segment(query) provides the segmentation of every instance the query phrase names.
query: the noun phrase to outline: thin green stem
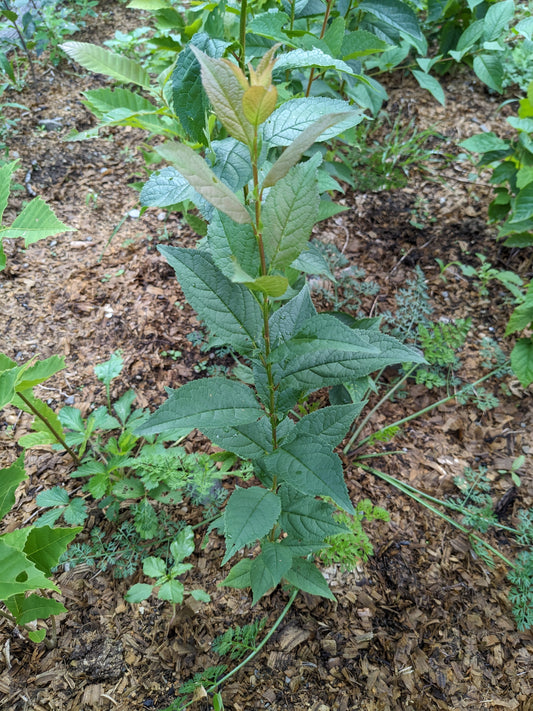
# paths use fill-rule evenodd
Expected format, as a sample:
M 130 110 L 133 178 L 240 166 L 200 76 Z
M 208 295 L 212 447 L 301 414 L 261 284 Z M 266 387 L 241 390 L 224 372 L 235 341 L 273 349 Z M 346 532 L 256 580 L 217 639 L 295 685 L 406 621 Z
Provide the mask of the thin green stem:
M 243 73 L 245 73 L 246 65 L 245 59 L 246 37 L 247 9 L 247 0 L 241 0 L 239 32 L 240 53 L 239 60 L 239 66 Z
M 398 480 L 382 471 L 361 464 L 362 469 L 387 482 L 437 515 L 465 534 L 474 539 L 511 568 L 515 568 L 514 563 L 505 556 L 498 550 L 468 528 L 435 507 L 428 501 L 434 501 L 441 505 L 446 506 L 442 501 L 425 494 L 414 487 Z
M 19 392 L 17 394 L 35 416 L 39 418 L 61 446 L 68 452 L 77 466 L 79 466 L 80 460 L 76 454 L 66 442 L 62 436 L 54 427 L 34 406 L 23 394 Z
M 319 38 L 319 39 L 323 39 L 327 28 L 327 25 L 334 0 L 327 0 L 326 9 Z M 309 96 L 312 84 L 314 80 L 315 71 L 313 67 L 311 70 L 309 79 L 305 95 L 306 99 Z
M 358 449 L 364 445 L 376 434 L 390 428 L 400 426 L 423 415 L 448 402 L 460 396 L 464 393 L 492 377 L 496 374 L 501 371 L 501 367 L 499 367 L 479 379 L 473 383 L 467 385 L 456 393 L 454 393 L 410 415 L 400 419 L 379 429 L 374 433 L 362 439 L 358 444 Z M 349 447 L 344 449 L 344 453 L 347 454 Z
M 416 368 L 418 365 L 413 365 L 395 385 L 387 392 L 369 412 L 364 418 L 353 434 L 343 450 L 344 454 L 347 454 L 351 447 L 375 412 L 389 399 L 391 398 L 394 393 L 407 379 Z

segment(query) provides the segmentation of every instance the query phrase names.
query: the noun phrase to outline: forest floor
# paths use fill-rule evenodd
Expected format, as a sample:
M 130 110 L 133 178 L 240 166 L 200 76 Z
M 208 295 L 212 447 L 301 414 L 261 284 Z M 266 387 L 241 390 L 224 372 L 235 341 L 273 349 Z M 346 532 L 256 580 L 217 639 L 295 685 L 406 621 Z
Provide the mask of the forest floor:
M 78 230 L 28 247 L 10 239 L 5 246 L 8 268 L 0 274 L 0 351 L 22 363 L 34 356 L 64 355 L 67 367 L 37 392 L 55 409 L 72 402 L 86 414 L 105 401 L 105 391 L 92 369 L 120 349 L 126 366 L 113 385 L 114 398 L 134 387 L 137 407 L 156 408 L 165 398 L 164 387 L 180 387 L 217 359 L 199 351 L 186 337 L 200 326 L 183 297 L 172 270 L 156 250 L 158 243 L 193 245 L 195 237 L 174 212 L 168 217 L 153 209 L 138 217 L 138 193 L 129 184 L 145 180 L 140 131 L 117 128 L 90 142 L 63 142 L 70 129 L 85 130 L 95 123 L 80 101 L 80 91 L 107 85 L 107 81 L 65 61 L 53 69 L 40 62 L 38 84 L 9 99 L 26 106 L 8 140 L 9 160 L 20 159 L 16 179 L 20 185 L 5 216 L 7 225 L 31 191 L 45 198 L 61 220 Z M 493 569 L 473 553 L 468 538 L 405 495 L 357 467 L 345 457 L 345 473 L 352 500 L 367 498 L 389 511 L 390 521 L 369 525 L 375 554 L 349 574 L 332 567 L 326 571 L 337 602 L 300 594 L 280 628 L 258 656 L 222 689 L 225 708 L 237 711 L 257 709 L 367 710 L 502 709 L 533 710 L 533 644 L 531 632 L 518 632 L 511 612 L 505 568 L 498 561 Z M 381 288 L 376 295 L 362 295 L 357 309 L 375 315 L 397 309 L 396 298 L 421 268 L 436 322 L 470 317 L 473 325 L 460 355 L 459 377 L 467 384 L 486 374 L 480 349 L 482 337 L 493 337 L 508 354 L 511 344 L 503 332 L 512 307 L 505 289 L 493 280 L 484 295 L 479 280 L 465 278 L 457 265 L 442 272 L 436 260 L 479 266 L 479 252 L 497 269 L 510 269 L 531 280 L 531 253 L 503 248 L 485 219 L 491 190 L 486 180 L 473 180 L 469 163 L 448 163 L 444 157 L 462 140 L 484 129 L 506 134 L 505 118 L 517 105 L 504 106 L 465 70 L 444 79 L 446 109 L 398 71 L 387 80 L 389 121 L 437 131 L 444 139 L 430 139 L 436 161 L 426 170 L 413 164 L 405 187 L 387 190 L 349 189 L 339 200 L 350 209 L 315 228 L 315 238 L 334 246 Z M 52 649 L 29 642 L 4 620 L 0 621 L 0 710 L 52 711 L 161 709 L 171 703 L 181 683 L 221 659 L 210 649 L 213 639 L 229 627 L 265 617 L 272 625 L 290 596 L 279 588 L 252 608 L 248 592 L 216 587 L 228 571 L 220 566 L 223 543 L 214 533 L 205 551 L 199 546 L 186 584 L 209 592 L 211 603 L 181 605 L 172 623 L 170 605 L 152 598 L 142 605 L 126 604 L 123 594 L 142 574 L 124 581 L 85 565 L 55 575 L 68 613 L 57 618 L 57 643 Z M 530 395 L 511 374 L 488 380 L 483 387 L 500 402 L 490 410 L 451 401 L 406 424 L 390 444 L 375 442 L 374 452 L 393 448 L 403 453 L 374 460 L 380 469 L 440 499 L 458 493 L 452 480 L 468 467 L 487 466 L 495 508 L 504 524 L 515 525 L 517 511 L 533 505 L 533 414 Z M 68 457 L 48 449 L 34 449 L 26 457 L 28 480 L 18 491 L 16 507 L 5 521 L 8 531 L 32 521 L 37 514 L 36 493 L 59 484 L 72 491 L 81 489 Z M 416 412 L 447 395 L 410 382 L 403 397 L 387 403 L 370 422 L 364 434 Z M 110 0 L 99 3 L 100 19 L 74 40 L 99 42 L 139 24 L 138 12 Z M 15 442 L 28 423 L 8 408 L 0 414 L 0 467 L 14 462 L 19 450 Z M 515 488 L 508 473 L 516 456 L 527 455 L 521 487 Z M 489 541 L 512 557 L 516 551 L 505 534 L 489 534 Z M 197 434 L 186 442 L 189 451 L 209 450 L 208 441 Z M 198 513 L 182 505 L 175 514 L 194 521 Z M 94 507 L 82 538 L 102 514 Z M 391 141 L 386 123 L 373 139 Z M 203 710 L 211 707 L 201 698 L 192 708 Z M 182 351 L 177 361 L 162 354 L 170 351 Z M 354 172 L 366 179 L 355 155 Z M 114 230 L 125 215 L 125 221 L 110 242 Z

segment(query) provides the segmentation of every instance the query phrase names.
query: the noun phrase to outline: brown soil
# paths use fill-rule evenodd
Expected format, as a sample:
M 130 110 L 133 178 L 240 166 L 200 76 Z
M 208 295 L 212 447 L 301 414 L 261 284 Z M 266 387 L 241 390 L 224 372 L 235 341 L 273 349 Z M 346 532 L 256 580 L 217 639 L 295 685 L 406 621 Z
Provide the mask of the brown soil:
M 0 350 L 21 363 L 34 356 L 65 355 L 67 368 L 38 391 L 56 409 L 71 400 L 87 414 L 93 403 L 103 404 L 104 390 L 92 368 L 120 348 L 126 364 L 121 378 L 114 383 L 113 396 L 135 387 L 138 407 L 155 407 L 165 399 L 164 390 L 199 376 L 193 366 L 209 357 L 192 347 L 186 336 L 199 326 L 170 269 L 155 248 L 159 242 L 192 245 L 195 238 L 174 213 L 162 222 L 154 209 L 137 218 L 128 216 L 112 240 L 111 236 L 121 219 L 137 205 L 137 192 L 128 185 L 146 177 L 138 147 L 145 137 L 133 130 L 117 129 L 92 142 L 62 143 L 71 129 L 84 130 L 94 123 L 80 101 L 80 91 L 106 83 L 65 62 L 53 71 L 42 63 L 36 91 L 29 87 L 11 99 L 27 106 L 9 142 L 9 159 L 20 158 L 17 180 L 22 185 L 5 216 L 7 224 L 32 191 L 46 199 L 61 219 L 78 230 L 22 249 L 22 243 L 6 241 L 8 268 L 0 274 L 1 315 Z M 301 594 L 273 638 L 222 690 L 225 707 L 237 711 L 256 709 L 338 710 L 533 709 L 533 645 L 530 632 L 516 632 L 503 565 L 489 570 L 458 531 L 388 485 L 359 470 L 346 458 L 346 476 L 353 501 L 366 497 L 390 511 L 391 521 L 370 526 L 376 554 L 353 573 L 326 570 L 337 599 L 335 603 Z M 57 618 L 57 646 L 34 645 L 5 621 L 0 622 L 0 708 L 5 710 L 74 711 L 81 709 L 158 709 L 169 705 L 181 683 L 221 659 L 210 650 L 213 639 L 231 626 L 266 616 L 272 625 L 288 600 L 288 593 L 278 589 L 252 608 L 249 593 L 216 587 L 228 570 L 219 567 L 224 543 L 214 533 L 206 549 L 200 550 L 200 533 L 194 569 L 185 578 L 187 588 L 205 588 L 213 600 L 205 606 L 188 601 L 172 620 L 170 606 L 152 599 L 141 606 L 124 603 L 125 590 L 142 575 L 123 581 L 84 565 L 56 575 L 68 613 Z M 470 382 L 481 376 L 480 337 L 491 335 L 509 352 L 504 330 L 511 308 L 504 289 L 493 281 L 488 298 L 455 267 L 448 270 L 443 281 L 436 260 L 477 264 L 476 252 L 483 253 L 494 266 L 514 270 L 531 280 L 531 255 L 499 246 L 485 220 L 490 187 L 471 182 L 467 165 L 441 163 L 430 176 L 413 168 L 407 188 L 392 191 L 348 193 L 341 200 L 351 209 L 315 229 L 317 238 L 334 243 L 382 289 L 377 297 L 363 297 L 363 311 L 378 313 L 394 308 L 394 297 L 418 265 L 424 270 L 436 320 L 472 317 L 472 331 L 462 354 L 461 379 Z M 486 412 L 452 401 L 407 424 L 391 445 L 403 454 L 375 460 L 377 466 L 438 498 L 454 493 L 453 478 L 467 466 L 487 465 L 503 523 L 515 526 L 517 510 L 532 506 L 533 478 L 526 473 L 518 490 L 504 473 L 517 455 L 526 454 L 525 472 L 531 472 L 533 426 L 530 396 L 511 375 L 484 385 L 501 400 L 499 406 Z M 506 131 L 500 97 L 489 96 L 468 72 L 443 81 L 448 105 L 444 110 L 412 82 L 396 74 L 390 78 L 388 110 L 392 120 L 398 113 L 421 128 L 433 125 L 448 139 L 448 151 L 458 141 L 484 128 Z M 28 482 L 19 489 L 15 509 L 6 520 L 9 531 L 37 516 L 36 493 L 59 483 L 79 492 L 79 480 L 69 478 L 69 458 L 42 448 L 27 453 Z M 80 39 L 102 42 L 116 30 L 139 25 L 137 13 L 108 0 L 98 6 L 105 13 Z M 406 397 L 385 405 L 367 429 L 400 419 L 445 395 L 411 384 Z M 0 416 L 0 466 L 13 462 L 19 450 L 15 442 L 28 423 L 8 408 Z M 511 557 L 516 551 L 503 533 L 488 539 Z M 208 443 L 199 436 L 188 441 L 190 450 L 208 449 Z M 192 522 L 200 514 L 184 506 L 177 513 Z M 176 362 L 160 354 L 173 349 L 183 353 Z M 86 531 L 100 515 L 95 507 Z M 211 708 L 201 698 L 193 708 Z

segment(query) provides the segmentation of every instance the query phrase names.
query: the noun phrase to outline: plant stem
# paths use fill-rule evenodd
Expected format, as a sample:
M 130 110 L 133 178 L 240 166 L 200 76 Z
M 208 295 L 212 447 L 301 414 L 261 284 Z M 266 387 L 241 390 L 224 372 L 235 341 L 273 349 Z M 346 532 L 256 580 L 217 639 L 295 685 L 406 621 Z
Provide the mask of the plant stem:
M 55 438 L 70 455 L 77 466 L 80 466 L 80 461 L 77 455 L 68 445 L 60 433 L 57 432 L 54 427 L 34 406 L 22 393 L 18 392 L 17 395 L 22 400 L 35 416 L 39 418 Z
M 247 0 L 241 0 L 240 14 L 239 33 L 240 52 L 239 61 L 239 66 L 243 73 L 245 73 L 246 65 L 245 58 L 246 36 L 247 7 Z
M 327 0 L 327 4 L 319 39 L 323 39 L 326 31 L 330 13 L 332 5 L 334 0 Z M 314 73 L 315 71 L 313 67 L 311 70 L 309 79 L 305 95 L 306 99 L 309 95 L 314 78 Z
M 358 444 L 358 448 L 360 448 L 370 440 L 372 436 L 387 429 L 398 426 L 417 418 L 430 411 L 456 398 L 465 392 L 480 384 L 496 374 L 502 369 L 499 367 L 479 379 L 473 383 L 467 385 L 457 392 L 450 395 L 410 415 L 385 426 L 374 433 L 362 439 Z M 343 451 L 346 455 L 353 441 L 356 438 L 352 437 Z
M 413 499 L 470 537 L 474 539 L 488 550 L 499 558 L 508 566 L 514 569 L 515 564 L 499 551 L 475 533 L 435 507 L 428 501 L 433 501 L 443 506 L 449 506 L 449 504 L 424 493 L 408 484 L 400 481 L 382 471 L 361 464 L 362 469 L 382 479 Z
M 259 653 L 275 632 L 290 609 L 299 592 L 299 589 L 295 589 L 292 593 L 285 607 L 269 631 L 258 646 L 236 667 L 206 689 L 208 694 L 215 692 L 218 687 L 224 683 L 236 673 L 245 666 Z M 192 700 L 180 708 L 184 709 L 196 702 Z

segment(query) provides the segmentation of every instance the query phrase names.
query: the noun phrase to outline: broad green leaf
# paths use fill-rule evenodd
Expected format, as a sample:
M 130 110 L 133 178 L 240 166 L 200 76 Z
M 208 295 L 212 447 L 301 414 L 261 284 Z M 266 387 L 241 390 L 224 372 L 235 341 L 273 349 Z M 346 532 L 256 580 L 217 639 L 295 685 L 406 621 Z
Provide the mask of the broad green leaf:
M 272 40 L 276 42 L 280 42 L 286 46 L 295 48 L 297 46 L 291 38 L 286 33 L 283 28 L 289 21 L 289 16 L 277 9 L 272 9 L 257 15 L 247 25 L 247 32 Z
M 32 428 L 39 433 L 46 433 L 48 437 L 52 434 L 41 418 L 44 418 L 53 428 L 57 433 L 61 434 L 62 430 L 61 424 L 57 415 L 45 402 L 35 397 L 31 388 L 25 391 L 20 391 L 20 395 L 25 397 L 26 403 L 17 395 L 13 398 L 13 404 L 20 409 L 33 415 L 37 413 L 42 417 L 36 417 L 32 423 Z
M 286 292 L 289 284 L 287 277 L 272 275 L 261 276 L 252 281 L 248 281 L 250 275 L 246 275 L 246 278 L 242 279 L 238 276 L 238 271 L 232 280 L 238 283 L 244 283 L 247 287 L 253 291 L 259 291 L 274 298 L 283 296 Z
M 145 600 L 149 598 L 152 593 L 153 588 L 152 585 L 139 583 L 130 587 L 125 596 L 125 600 L 131 604 L 143 602 Z
M 143 564 L 143 573 L 148 577 L 158 579 L 166 575 L 166 566 L 165 561 L 160 558 L 151 556 L 144 559 Z
M 433 76 L 422 71 L 412 69 L 412 72 L 419 85 L 424 89 L 428 90 L 431 94 L 441 105 L 445 106 L 445 96 L 444 91 L 438 80 Z
M 31 641 L 35 643 L 39 643 L 43 641 L 46 635 L 46 630 L 44 629 L 39 629 L 37 630 L 30 630 L 28 633 L 28 637 Z
M 306 284 L 298 294 L 273 313 L 269 320 L 269 326 L 272 345 L 280 341 L 286 341 L 292 337 L 296 331 L 300 329 L 307 320 L 316 315 L 316 310 L 310 296 L 309 288 Z
M 0 229 L 0 238 L 24 238 L 26 247 L 42 239 L 68 231 L 75 231 L 74 228 L 68 226 L 58 220 L 54 213 L 42 199 L 38 197 L 29 202 L 11 225 L 12 226 Z
M 251 587 L 250 570 L 251 570 L 252 560 L 248 558 L 243 558 L 231 568 L 229 573 L 224 580 L 219 583 L 219 586 L 226 587 L 230 587 L 238 589 L 242 589 Z
M 207 237 L 214 263 L 224 274 L 228 279 L 234 280 L 236 259 L 242 269 L 253 278 L 258 277 L 260 269 L 260 260 L 258 244 L 251 225 L 247 224 L 237 224 L 223 213 L 216 211 L 209 225 Z
M 19 437 L 18 442 L 19 446 L 28 449 L 35 447 L 40 447 L 51 444 L 57 444 L 57 439 L 47 430 L 45 431 L 30 433 Z
M 293 538 L 305 544 L 324 545 L 325 538 L 347 531 L 346 526 L 338 523 L 333 517 L 336 508 L 331 504 L 301 493 L 289 485 L 284 485 L 280 488 L 279 493 L 282 503 L 282 510 L 280 518 L 280 523 L 283 529 Z
M 62 426 L 71 430 L 82 433 L 85 431 L 85 427 L 81 413 L 79 409 L 74 407 L 66 406 L 60 410 L 58 417 Z
M 264 416 L 256 422 L 231 426 L 227 425 L 218 429 L 205 428 L 204 433 L 216 446 L 234 453 L 244 459 L 256 459 L 272 452 L 273 448 L 272 441 L 272 426 L 268 417 Z M 288 435 L 294 426 L 293 421 L 287 418 L 277 425 L 277 435 L 279 439 Z
M 352 60 L 364 56 L 384 51 L 390 48 L 390 45 L 382 39 L 378 38 L 375 34 L 364 30 L 356 30 L 345 33 L 340 52 L 341 58 L 345 61 Z
M 246 118 L 242 105 L 243 98 L 245 91 L 229 61 L 220 59 L 213 59 L 209 57 L 199 49 L 191 45 L 191 49 L 200 63 L 203 87 L 215 111 L 216 115 L 230 135 L 249 146 L 253 146 L 254 134 L 253 127 Z
M 71 41 L 59 45 L 63 51 L 82 66 L 90 71 L 106 75 L 122 82 L 136 84 L 149 90 L 151 84 L 150 77 L 147 71 L 138 63 L 124 56 L 114 53 L 94 44 Z
M 67 611 L 65 607 L 59 602 L 53 599 L 40 596 L 36 594 L 32 594 L 27 597 L 20 595 L 15 596 L 5 601 L 6 606 L 14 617 L 19 625 L 25 625 L 33 621 L 40 619 L 45 619 L 53 615 L 60 614 Z
M 45 526 L 37 529 L 32 529 L 29 534 L 25 546 L 24 551 L 28 558 L 41 570 L 48 575 L 51 571 L 58 563 L 61 556 L 66 550 L 68 545 L 82 529 L 81 527 L 73 528 L 50 528 Z
M 408 5 L 398 0 L 364 0 L 356 6 L 358 11 L 370 13 L 382 22 L 398 31 L 406 34 L 416 39 L 422 39 L 423 37 L 416 15 Z
M 261 340 L 262 326 L 262 315 L 260 306 L 246 287 L 232 282 L 228 279 L 215 267 L 210 256 L 204 252 L 176 247 L 160 247 L 159 250 L 175 270 L 179 282 L 188 301 L 213 333 L 238 349 L 248 351 Z
M 473 67 L 474 71 L 480 80 L 486 84 L 490 88 L 502 94 L 503 88 L 502 84 L 504 76 L 504 69 L 501 57 L 493 53 L 491 54 L 480 54 L 475 56 L 473 62 Z
M 24 553 L 8 545 L 0 538 L 0 569 L 2 573 L 0 580 L 0 600 L 5 600 L 10 597 L 30 590 L 47 589 L 55 590 L 59 592 L 59 588 L 42 573 L 28 558 Z
M 168 166 L 159 171 L 153 172 L 143 187 L 140 194 L 140 201 L 141 205 L 151 207 L 167 207 L 189 199 L 194 202 L 194 190 L 187 179 L 182 176 L 175 168 Z
M 252 562 L 249 574 L 253 597 L 252 605 L 254 605 L 268 590 L 277 586 L 286 572 L 290 569 L 292 562 L 292 554 L 288 549 L 277 543 L 265 541 L 261 547 L 261 552 Z
M 284 577 L 293 586 L 310 594 L 319 596 L 334 600 L 336 599 L 323 576 L 312 562 L 299 558 L 294 558 L 291 569 L 287 571 Z
M 335 447 L 342 441 L 356 417 L 359 415 L 365 403 L 362 402 L 350 404 L 326 407 L 321 408 L 301 418 L 295 425 L 290 434 L 291 440 L 299 437 L 305 435 L 316 437 L 331 447 Z
M 316 388 L 354 380 L 386 366 L 404 362 L 421 363 L 426 362 L 420 352 L 403 344 L 396 339 L 376 331 L 352 329 L 330 314 L 320 314 L 308 320 L 302 329 L 288 341 L 274 349 L 271 354 L 271 361 L 282 364 L 279 373 L 282 388 Z
M 354 509 L 349 497 L 343 474 L 341 459 L 333 452 L 328 444 L 308 435 L 303 435 L 298 438 L 287 443 L 283 443 L 279 448 L 262 460 L 260 466 L 262 471 L 271 477 L 277 476 L 278 481 L 285 482 L 302 493 L 313 496 L 330 497 L 342 508 L 353 514 Z
M 481 133 L 464 140 L 459 143 L 459 146 L 473 152 L 479 153 L 483 153 L 491 151 L 505 151 L 509 148 L 507 141 L 501 139 L 492 132 L 485 133 Z
M 533 321 L 533 297 L 528 304 L 527 302 L 521 305 L 514 310 L 507 324 L 505 334 L 507 336 L 518 331 L 520 331 L 530 326 Z
M 21 392 L 43 382 L 61 370 L 65 368 L 65 358 L 61 356 L 53 356 L 45 360 L 39 361 L 27 368 L 24 368 L 19 371 L 19 375 L 16 382 L 16 391 Z
M 516 343 L 511 353 L 511 364 L 513 371 L 524 388 L 529 386 L 533 381 L 533 338 L 521 338 Z
M 170 547 L 170 551 L 175 563 L 181 561 L 189 556 L 193 553 L 195 548 L 194 539 L 194 532 L 191 526 L 187 526 L 179 532 Z
M 9 403 L 11 403 L 16 395 L 15 390 L 15 384 L 19 370 L 18 368 L 14 368 L 7 370 L 7 369 L 0 373 L 0 408 L 2 408 Z
M 252 167 L 248 148 L 242 143 L 231 137 L 218 141 L 212 141 L 210 147 L 214 151 L 216 160 L 212 170 L 231 190 L 235 192 L 247 184 L 252 177 Z
M 239 550 L 246 545 L 264 537 L 270 531 L 277 521 L 281 510 L 281 503 L 279 497 L 272 492 L 262 488 L 253 486 L 247 489 L 237 488 L 231 496 L 227 504 L 224 515 L 226 546 L 226 553 L 222 562 L 222 566 Z
M 150 101 L 138 93 L 122 88 L 103 88 L 99 89 L 86 91 L 83 95 L 86 99 L 91 109 L 97 116 L 100 120 L 106 114 L 116 109 L 126 109 L 132 112 L 152 112 L 157 111 L 156 106 Z
M 215 377 L 188 382 L 172 392 L 166 402 L 136 430 L 136 433 L 145 436 L 179 428 L 213 428 L 249 423 L 259 419 L 264 414 L 256 399 L 252 390 L 244 384 L 220 377 Z
M 145 10 L 151 11 L 153 12 L 158 10 L 172 7 L 171 3 L 167 0 L 130 0 L 127 6 L 129 8 Z
M 209 105 L 208 100 L 202 85 L 200 70 L 200 66 L 191 48 L 191 44 L 214 58 L 221 58 L 228 43 L 210 37 L 205 31 L 194 35 L 190 44 L 182 50 L 178 56 L 175 67 L 172 72 L 172 103 L 174 110 L 186 132 L 194 140 L 201 143 L 205 143 L 206 139 L 204 132 L 206 124 L 206 115 Z
M 209 603 L 211 600 L 211 596 L 207 593 L 204 591 L 200 589 L 194 589 L 196 590 L 191 590 L 189 591 L 191 596 L 196 600 L 200 602 Z
M 316 165 L 312 160 L 304 164 L 292 167 L 286 175 L 279 180 L 270 191 L 264 204 L 262 214 L 263 226 L 263 242 L 269 270 L 283 270 L 291 264 L 304 249 L 308 241 L 318 213 L 319 194 L 316 173 Z
M 7 205 L 11 186 L 11 178 L 13 173 L 16 169 L 19 161 L 15 160 L 0 167 L 0 227 L 2 220 L 3 214 Z
M 69 504 L 70 498 L 68 492 L 64 489 L 58 486 L 56 486 L 51 489 L 40 492 L 39 493 L 36 498 L 36 504 L 41 507 L 64 506 Z
M 244 206 L 225 183 L 219 179 L 203 159 L 191 147 L 175 142 L 168 142 L 156 148 L 157 152 L 164 158 L 175 165 L 180 174 L 184 176 L 198 193 L 213 205 L 238 223 L 251 223 L 251 217 Z
M 514 0 L 505 0 L 490 5 L 486 13 L 483 21 L 484 25 L 483 37 L 487 41 L 499 39 L 506 29 L 513 18 L 515 13 L 515 5 Z
M 15 503 L 16 498 L 15 493 L 20 483 L 27 478 L 24 467 L 24 454 L 23 452 L 12 465 L 6 468 L 0 469 L 0 520 L 9 512 Z
M 339 59 L 333 57 L 320 49 L 317 48 L 312 50 L 295 49 L 278 57 L 274 69 L 275 76 L 279 78 L 284 72 L 295 69 L 315 68 L 336 70 L 341 73 L 349 75 L 354 77 L 357 76 L 349 64 Z
M 341 126 L 351 115 L 357 112 L 345 112 L 336 114 L 326 114 L 305 129 L 285 150 L 272 167 L 265 178 L 262 185 L 263 188 L 270 187 L 285 177 L 289 171 L 300 159 L 303 155 L 317 140 L 327 129 L 334 125 Z M 341 133 L 340 128 L 336 133 Z M 361 115 L 357 113 L 357 118 Z
M 320 134 L 315 140 L 326 141 L 361 122 L 365 117 L 363 113 L 357 109 L 353 109 L 343 100 L 324 97 L 313 97 L 292 99 L 282 104 L 267 120 L 262 128 L 264 141 L 273 146 L 287 146 L 325 115 L 335 115 L 347 112 L 347 118 L 339 123 L 333 123 Z
M 511 218 L 508 222 L 512 224 L 527 220 L 533 217 L 533 182 L 519 192 L 515 200 Z

